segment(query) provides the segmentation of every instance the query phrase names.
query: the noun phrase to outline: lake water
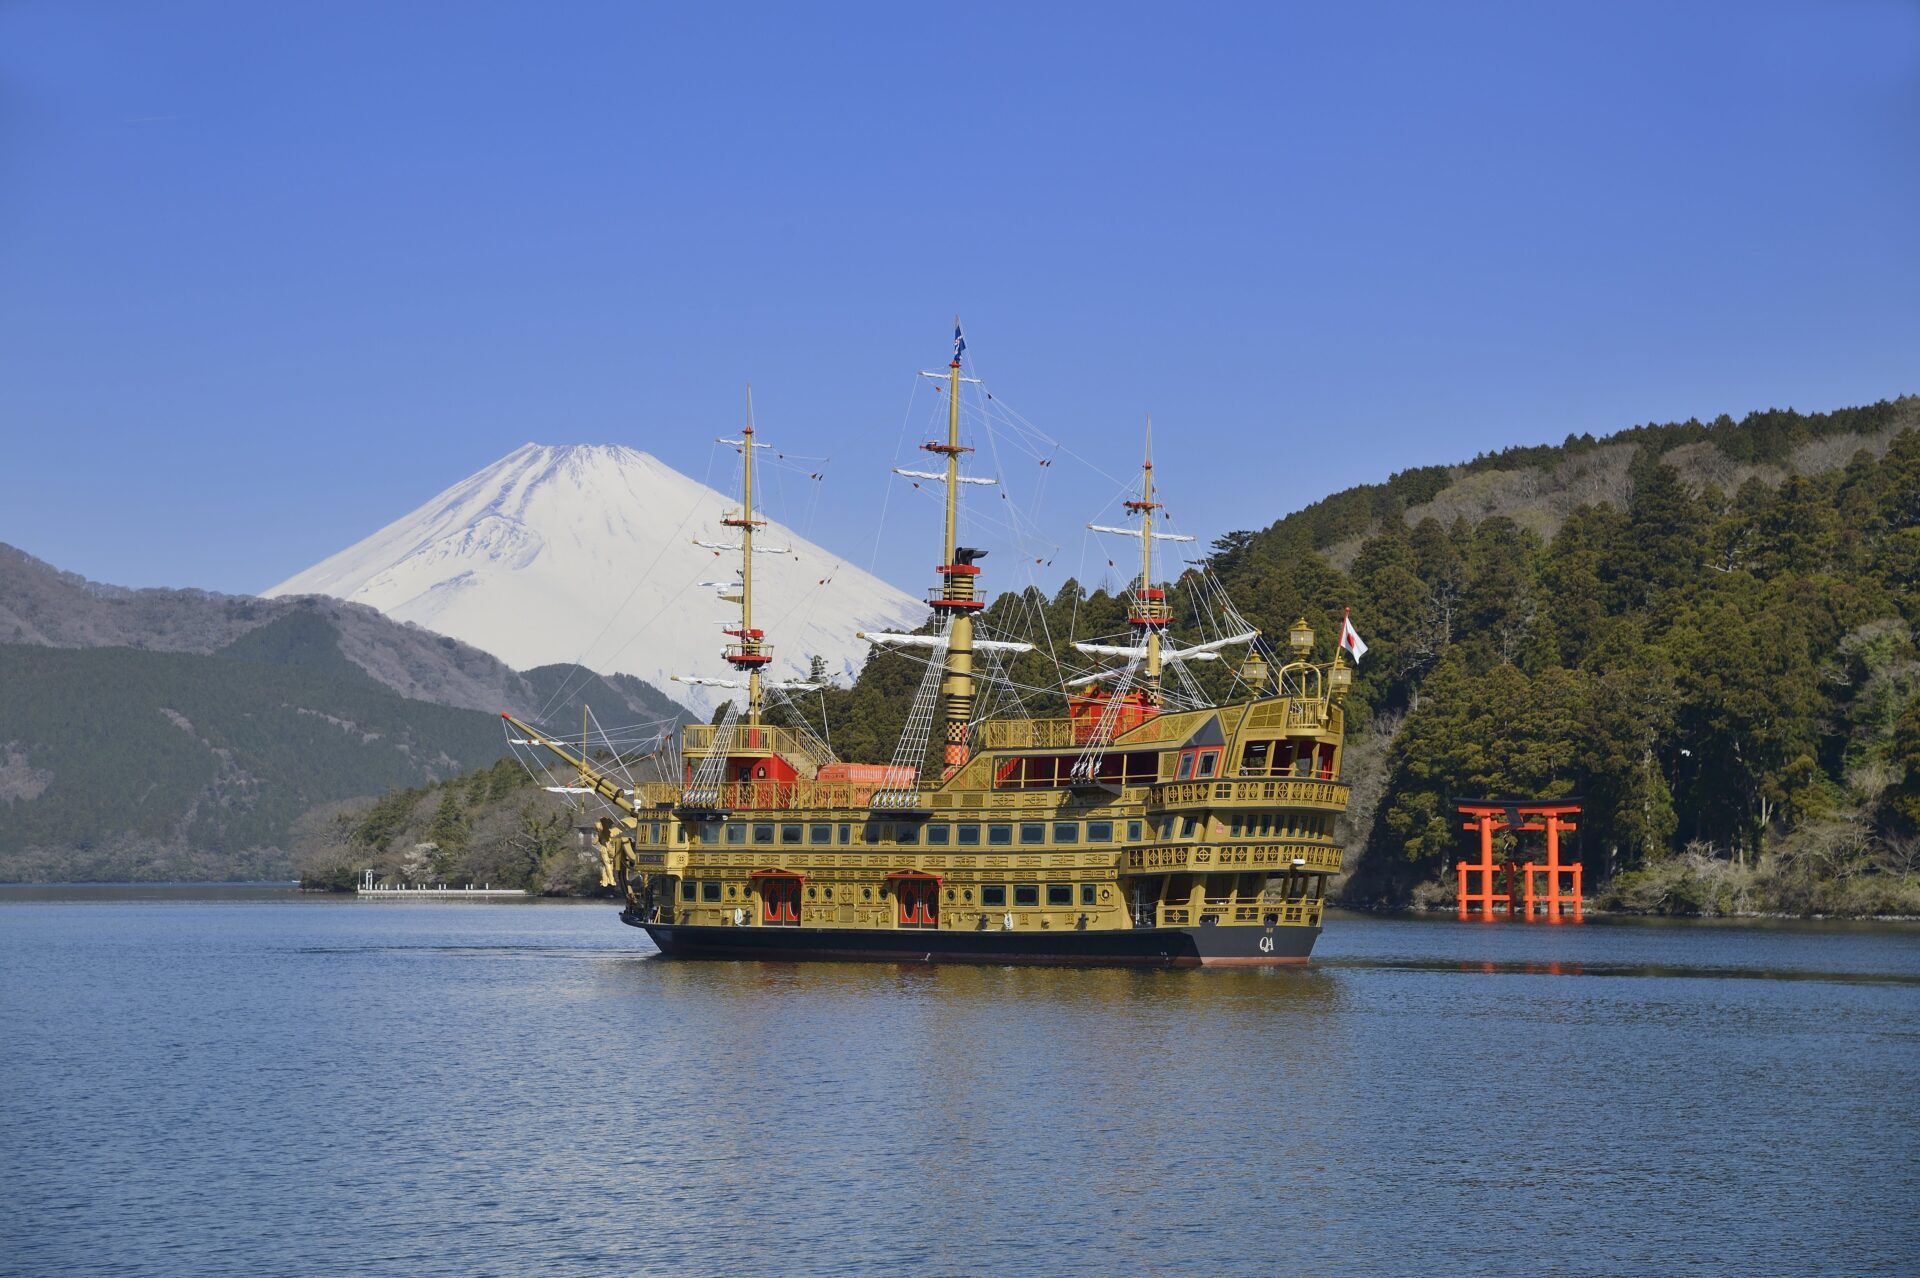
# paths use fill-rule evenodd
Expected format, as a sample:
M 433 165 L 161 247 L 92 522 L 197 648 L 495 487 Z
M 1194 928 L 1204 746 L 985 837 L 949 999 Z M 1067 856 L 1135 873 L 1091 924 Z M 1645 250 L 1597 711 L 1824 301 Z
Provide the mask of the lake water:
M 1554 928 L 1331 916 L 1314 966 L 1303 970 L 1126 971 L 665 962 L 604 903 L 372 903 L 270 890 L 7 890 L 0 893 L 0 1270 L 11 1273 L 388 1274 L 1776 1274 L 1920 1273 L 1920 929 L 1603 923 Z

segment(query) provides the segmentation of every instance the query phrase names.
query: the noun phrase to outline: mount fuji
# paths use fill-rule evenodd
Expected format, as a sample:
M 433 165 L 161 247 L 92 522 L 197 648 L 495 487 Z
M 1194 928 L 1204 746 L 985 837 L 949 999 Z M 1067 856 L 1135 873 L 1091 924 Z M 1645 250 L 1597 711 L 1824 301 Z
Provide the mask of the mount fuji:
M 320 594 L 366 604 L 387 615 L 472 644 L 519 669 L 573 661 L 604 674 L 626 673 L 648 681 L 693 710 L 706 712 L 714 703 L 706 689 L 668 681 L 673 674 L 729 676 L 720 656 L 723 624 L 738 624 L 738 607 L 718 599 L 714 584 L 737 576 L 738 555 L 695 546 L 694 540 L 727 541 L 718 519 L 739 503 L 635 449 L 610 445 L 541 446 L 528 443 L 367 538 L 264 592 L 269 596 Z M 913 628 L 926 620 L 926 605 L 771 521 L 762 541 L 790 551 L 755 559 L 755 623 L 768 632 L 778 677 L 804 677 L 815 654 L 841 679 L 857 674 L 868 650 L 856 631 Z

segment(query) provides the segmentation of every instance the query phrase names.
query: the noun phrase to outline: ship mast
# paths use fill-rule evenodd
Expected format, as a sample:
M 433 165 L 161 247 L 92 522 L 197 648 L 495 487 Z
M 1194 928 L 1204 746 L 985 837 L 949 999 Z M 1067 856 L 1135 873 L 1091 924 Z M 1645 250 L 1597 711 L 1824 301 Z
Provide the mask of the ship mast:
M 724 632 L 738 641 L 725 647 L 724 658 L 738 671 L 746 674 L 747 697 L 746 724 L 757 727 L 762 721 L 763 701 L 762 670 L 772 659 L 764 640 L 764 632 L 753 627 L 752 606 L 754 535 L 756 526 L 763 522 L 754 518 L 753 507 L 754 449 L 767 446 L 755 444 L 750 384 L 747 389 L 746 422 L 740 443 L 743 459 L 742 507 L 738 515 L 723 517 L 720 522 L 741 531 L 741 620 L 738 628 L 727 628 Z
M 946 443 L 931 442 L 921 445 L 924 450 L 945 457 L 945 509 L 943 558 L 938 570 L 942 578 L 940 596 L 930 601 L 933 611 L 949 620 L 940 691 L 944 734 L 943 775 L 950 777 L 967 763 L 970 757 L 970 731 L 974 702 L 974 661 L 973 614 L 985 605 L 976 594 L 975 580 L 981 569 L 974 563 L 987 552 L 957 544 L 961 453 L 973 451 L 959 444 L 959 402 L 961 381 L 961 355 L 966 347 L 956 315 L 953 356 L 948 369 L 948 427 Z
M 1139 499 L 1127 501 L 1124 506 L 1141 518 L 1140 538 L 1142 547 L 1140 588 L 1128 620 L 1145 649 L 1140 690 L 1146 703 L 1158 707 L 1161 703 L 1162 635 L 1171 618 L 1164 591 L 1152 586 L 1153 513 L 1161 504 L 1154 500 L 1151 448 L 1151 416 L 1147 419 L 1145 455 L 1142 468 L 1141 495 Z

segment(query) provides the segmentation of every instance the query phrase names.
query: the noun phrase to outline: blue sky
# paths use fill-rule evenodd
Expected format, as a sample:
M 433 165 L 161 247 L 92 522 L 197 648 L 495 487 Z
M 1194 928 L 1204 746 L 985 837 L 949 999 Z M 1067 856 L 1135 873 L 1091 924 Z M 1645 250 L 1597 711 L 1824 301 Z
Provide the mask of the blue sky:
M 1830 409 L 1920 389 L 1920 11 L 1914 3 L 1425 5 L 767 5 L 15 2 L 0 8 L 0 540 L 110 582 L 259 590 L 335 551 L 524 442 L 626 442 L 701 478 L 751 379 L 764 435 L 830 460 L 808 531 L 910 590 L 927 584 L 937 532 L 925 507 L 883 497 L 915 371 L 941 362 L 956 310 L 994 392 L 1049 434 L 1118 475 L 1135 463 L 1142 414 L 1154 414 L 1160 470 L 1181 525 L 1203 536 L 1271 520 L 1339 487 L 1513 443 L 1770 406 Z M 1031 546 L 1060 545 L 1049 581 L 1083 566 L 1082 523 L 1114 495 L 1110 482 L 1063 463 L 1051 473 Z

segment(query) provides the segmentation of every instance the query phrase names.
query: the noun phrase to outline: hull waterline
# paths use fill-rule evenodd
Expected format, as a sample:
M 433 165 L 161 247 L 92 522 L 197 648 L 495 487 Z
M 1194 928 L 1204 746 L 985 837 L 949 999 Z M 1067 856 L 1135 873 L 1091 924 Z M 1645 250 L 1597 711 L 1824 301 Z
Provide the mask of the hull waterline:
M 1083 966 L 1189 967 L 1200 966 L 1295 966 L 1307 963 L 1321 928 L 1316 926 L 1151 928 L 1047 933 L 995 930 L 966 931 L 703 926 L 645 922 L 623 914 L 623 920 L 646 931 L 664 956 L 676 958 L 922 962 Z

